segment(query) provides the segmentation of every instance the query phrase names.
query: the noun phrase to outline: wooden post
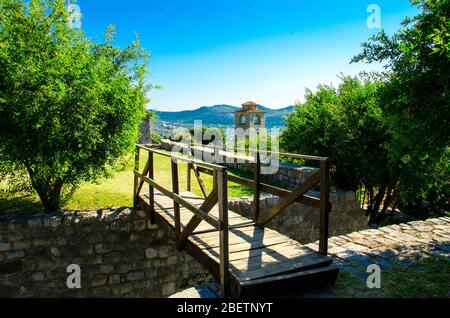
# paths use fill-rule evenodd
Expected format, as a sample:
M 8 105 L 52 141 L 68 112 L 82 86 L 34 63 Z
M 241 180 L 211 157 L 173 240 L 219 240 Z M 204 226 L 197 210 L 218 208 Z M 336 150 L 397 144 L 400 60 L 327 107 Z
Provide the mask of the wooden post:
M 217 179 L 218 185 L 217 189 L 218 193 L 218 205 L 219 211 L 220 229 L 219 233 L 220 237 L 220 280 L 222 297 L 225 298 L 229 296 L 230 287 L 229 274 L 229 242 L 228 233 L 229 229 L 228 218 L 228 195 L 227 193 L 228 189 L 227 185 L 228 177 L 226 170 L 217 170 Z
M 149 135 L 149 140 L 148 138 L 149 146 L 152 145 L 152 113 L 150 112 L 148 112 L 147 117 L 147 127 Z
M 328 255 L 328 237 L 329 215 L 330 211 L 329 210 L 330 206 L 329 197 L 330 186 L 329 185 L 329 169 L 330 171 L 329 159 L 325 159 L 327 160 L 321 161 L 321 165 L 320 170 L 321 170 L 320 177 L 320 221 L 319 244 L 319 252 L 324 255 Z
M 150 215 L 150 220 L 153 225 L 156 221 L 156 217 L 154 207 L 155 200 L 154 199 L 154 187 L 152 187 L 149 183 L 149 195 Z M 149 150 L 148 157 L 148 163 L 149 171 L 148 175 L 150 179 L 154 180 L 154 167 L 153 152 Z
M 133 207 L 136 208 L 138 207 L 138 201 L 139 193 L 136 193 L 137 191 L 139 179 L 137 175 L 134 174 L 134 178 L 133 203 Z M 135 156 L 135 170 L 138 171 L 139 171 L 140 167 L 140 148 L 138 147 L 136 147 Z
M 189 191 L 189 193 L 192 189 L 192 163 L 187 163 L 187 191 Z M 188 147 L 188 158 L 190 158 L 192 157 L 191 150 L 191 144 L 189 143 L 187 147 Z
M 259 218 L 260 214 L 260 194 L 261 174 L 261 160 L 260 153 L 259 150 L 256 154 L 256 159 L 254 173 L 254 180 L 255 184 L 254 189 L 254 221 L 257 222 Z
M 173 158 L 171 159 L 172 177 L 173 193 L 175 194 L 179 194 L 179 187 L 178 166 L 178 162 Z M 175 224 L 175 228 L 177 237 L 178 239 L 181 232 L 180 209 L 180 204 L 174 201 L 174 208 Z

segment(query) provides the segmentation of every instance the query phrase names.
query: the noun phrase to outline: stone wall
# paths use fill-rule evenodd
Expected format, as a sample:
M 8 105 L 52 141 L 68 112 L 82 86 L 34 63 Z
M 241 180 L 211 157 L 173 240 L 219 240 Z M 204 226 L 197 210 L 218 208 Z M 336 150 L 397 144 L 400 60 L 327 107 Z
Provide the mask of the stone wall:
M 296 165 L 290 163 L 284 162 L 280 162 L 278 170 L 276 174 L 261 175 L 262 182 L 289 190 L 295 190 L 311 176 L 320 169 L 308 167 L 300 167 Z M 249 175 L 253 176 L 255 167 L 255 164 L 251 162 L 244 163 L 228 163 L 224 165 L 235 170 L 243 172 Z
M 167 232 L 150 223 L 146 215 L 142 211 L 135 212 L 128 209 L 114 209 L 97 212 L 68 212 L 62 215 L 25 217 L 0 217 L 0 297 L 158 297 L 170 295 L 177 291 L 201 282 L 208 282 L 211 278 L 206 269 L 184 252 L 177 252 L 174 242 Z M 66 282 L 70 273 L 65 273 L 69 264 L 78 264 L 81 268 L 81 289 L 72 290 L 67 287 Z
M 152 132 L 152 123 L 153 119 L 149 116 L 146 116 L 143 121 L 139 128 L 139 136 L 138 143 L 141 144 L 150 144 L 152 141 L 150 137 L 150 136 Z
M 319 225 L 320 213 L 319 209 L 298 203 L 294 203 L 283 211 L 276 217 L 268 223 L 268 227 L 286 235 L 304 244 L 314 242 L 319 239 Z M 342 235 L 353 232 L 363 230 L 367 228 L 368 221 L 358 203 L 354 197 L 354 193 L 350 192 L 338 192 L 331 194 L 330 199 L 332 203 L 332 211 L 330 215 L 329 230 L 330 237 L 335 236 Z M 253 197 L 231 199 L 229 203 L 229 209 L 237 213 L 247 217 L 252 218 L 252 213 Z M 260 198 L 261 216 L 280 201 L 278 197 L 268 195 Z
M 261 176 L 262 183 L 263 182 L 289 190 L 293 190 L 297 188 L 311 176 L 319 170 L 317 168 L 307 167 L 301 167 L 291 163 L 284 162 L 280 162 L 277 173 L 264 175 Z M 250 156 L 246 156 L 232 153 L 233 152 L 220 151 L 222 162 L 218 162 L 234 170 L 236 170 L 252 176 L 255 168 L 254 158 Z M 162 140 L 160 144 L 161 148 L 167 151 L 172 151 L 176 145 L 179 150 L 185 147 L 184 143 L 179 143 L 168 140 Z M 213 150 L 205 147 L 201 148 L 197 147 L 192 148 L 197 159 L 203 159 L 206 152 L 210 158 Z M 263 162 L 262 166 L 269 164 Z

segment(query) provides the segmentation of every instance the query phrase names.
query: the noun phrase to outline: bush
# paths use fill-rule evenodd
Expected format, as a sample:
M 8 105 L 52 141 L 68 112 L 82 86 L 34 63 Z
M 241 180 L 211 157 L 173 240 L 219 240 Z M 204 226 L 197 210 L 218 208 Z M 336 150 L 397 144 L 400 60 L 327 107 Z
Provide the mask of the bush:
M 286 118 L 286 128 L 282 131 L 281 140 L 281 149 L 291 152 L 330 157 L 332 169 L 331 175 L 333 186 L 339 189 L 357 191 L 363 184 L 369 192 L 369 214 L 373 223 L 376 219 L 378 210 L 386 195 L 388 199 L 395 195 L 394 190 L 397 183 L 396 175 L 391 173 L 386 152 L 382 147 L 390 137 L 385 128 L 382 111 L 378 103 L 377 92 L 382 83 L 351 77 L 343 77 L 342 82 L 338 88 L 324 85 L 319 86 L 316 94 L 308 90 L 306 94 L 306 101 L 297 105 L 295 111 Z
M 449 211 L 448 194 L 449 167 L 448 163 L 450 98 L 450 0 L 414 0 L 410 2 L 419 7 L 421 13 L 410 19 L 405 19 L 400 30 L 391 37 L 382 32 L 372 37 L 368 42 L 363 44 L 363 52 L 354 58 L 354 62 L 377 62 L 385 65 L 386 72 L 377 74 L 386 80 L 386 84 L 379 90 L 380 104 L 383 109 L 387 128 L 392 136 L 385 145 L 391 164 L 399 178 L 398 190 L 402 207 L 411 213 L 425 217 L 430 213 Z
M 105 43 L 97 44 L 87 39 L 82 31 L 71 28 L 68 24 L 69 15 L 64 7 L 66 0 L 43 0 L 35 1 L 13 0 L 1 0 L 0 5 L 0 125 L 0 162 L 9 162 L 9 166 L 27 172 L 29 182 L 40 197 L 46 212 L 59 211 L 63 190 L 71 191 L 83 181 L 93 181 L 107 173 L 107 166 L 113 165 L 116 159 L 131 152 L 137 140 L 139 127 L 145 114 L 146 92 L 152 87 L 145 85 L 145 78 L 148 54 L 141 49 L 138 40 L 123 50 L 112 45 L 114 27 L 107 29 Z

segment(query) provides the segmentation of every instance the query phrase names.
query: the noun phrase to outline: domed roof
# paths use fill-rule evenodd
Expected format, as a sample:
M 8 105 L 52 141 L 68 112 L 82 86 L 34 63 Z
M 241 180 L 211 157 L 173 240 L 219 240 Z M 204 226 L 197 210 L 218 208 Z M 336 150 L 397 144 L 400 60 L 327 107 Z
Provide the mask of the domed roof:
M 252 101 L 245 102 L 247 103 L 242 104 L 242 109 L 238 111 L 237 112 L 237 113 L 248 112 L 257 112 L 264 113 L 264 111 L 260 110 L 257 109 L 258 106 L 259 105 Z

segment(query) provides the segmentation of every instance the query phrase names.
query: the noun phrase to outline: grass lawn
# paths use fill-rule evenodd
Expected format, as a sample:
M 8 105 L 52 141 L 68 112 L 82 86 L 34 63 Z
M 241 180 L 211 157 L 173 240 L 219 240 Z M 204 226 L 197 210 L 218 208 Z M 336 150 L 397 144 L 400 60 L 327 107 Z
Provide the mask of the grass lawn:
M 381 288 L 371 290 L 367 288 L 366 284 L 347 272 L 341 269 L 336 285 L 330 289 L 340 298 L 371 298 L 375 297 L 380 298 L 450 298 L 450 262 L 447 258 L 441 257 L 429 257 L 418 261 L 414 262 L 409 266 L 405 266 L 399 263 L 395 263 L 392 269 L 382 271 L 381 276 Z
M 122 171 L 115 172 L 111 178 L 100 180 L 96 183 L 84 183 L 80 187 L 69 201 L 65 203 L 64 210 L 97 210 L 111 207 L 128 206 L 132 206 L 133 176 L 134 161 L 132 159 Z M 12 212 L 19 213 L 23 212 L 28 213 L 37 213 L 42 212 L 42 207 L 39 202 L 37 196 L 20 196 L 6 200 L 0 200 L 0 212 L 5 213 Z M 169 189 L 172 189 L 170 158 L 165 157 L 158 155 L 154 155 L 155 175 L 155 179 L 162 185 Z M 230 197 L 249 196 L 253 194 L 252 190 L 241 185 L 229 182 L 228 191 Z M 185 191 L 187 186 L 187 163 L 180 163 L 179 166 L 180 191 Z M 193 173 L 192 174 L 192 191 L 198 195 L 202 195 L 200 188 Z M 201 174 L 208 191 L 212 190 L 212 176 Z M 148 154 L 142 150 L 141 155 L 141 166 L 140 170 L 142 171 Z

